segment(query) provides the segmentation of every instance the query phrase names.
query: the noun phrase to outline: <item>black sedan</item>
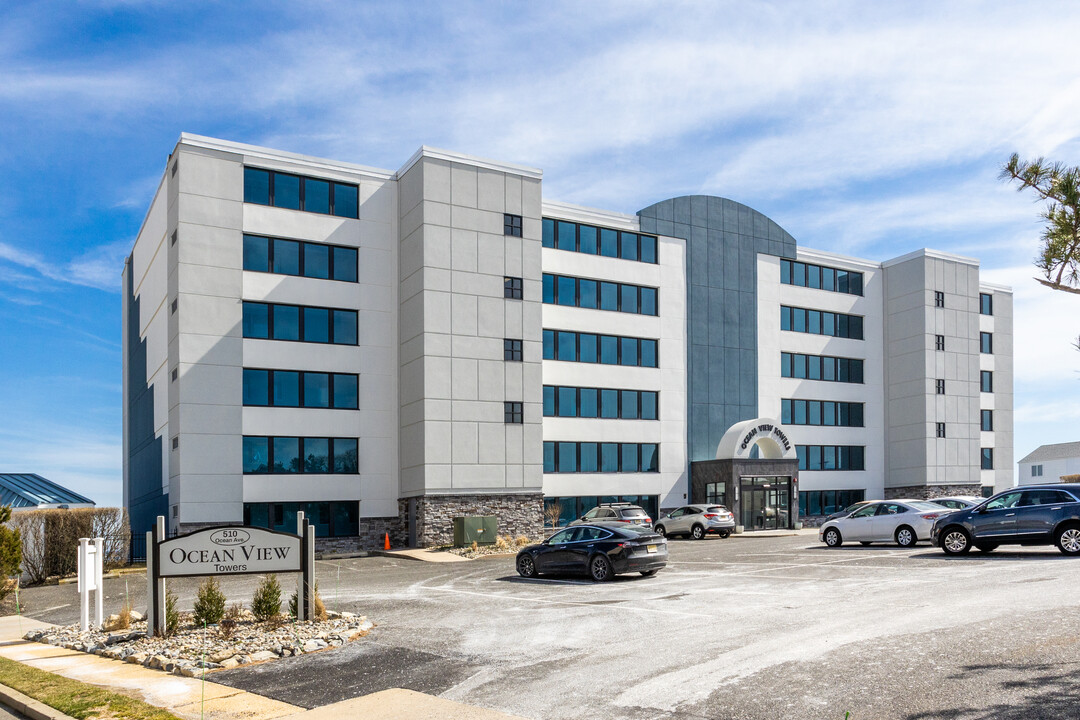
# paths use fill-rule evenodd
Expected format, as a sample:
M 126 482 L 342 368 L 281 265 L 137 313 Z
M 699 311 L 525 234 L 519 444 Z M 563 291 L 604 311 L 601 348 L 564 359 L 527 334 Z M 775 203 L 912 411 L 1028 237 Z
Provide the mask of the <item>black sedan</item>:
M 541 573 L 586 573 L 596 581 L 605 581 L 620 573 L 639 572 L 645 576 L 651 576 L 666 565 L 668 554 L 664 537 L 643 526 L 620 524 L 592 524 L 569 527 L 559 531 L 542 543 L 525 547 L 517 554 L 516 567 L 521 576 L 531 578 Z

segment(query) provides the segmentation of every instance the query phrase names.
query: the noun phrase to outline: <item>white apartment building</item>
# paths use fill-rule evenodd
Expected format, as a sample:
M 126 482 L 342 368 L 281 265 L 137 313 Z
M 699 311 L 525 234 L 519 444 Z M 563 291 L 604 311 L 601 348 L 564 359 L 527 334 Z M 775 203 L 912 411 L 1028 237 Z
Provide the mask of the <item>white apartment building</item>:
M 501 533 L 536 535 L 545 509 L 567 521 L 601 502 L 634 501 L 653 513 L 691 501 L 724 501 L 741 511 L 745 528 L 763 527 L 764 506 L 788 525 L 858 499 L 979 491 L 1012 483 L 1012 334 L 1010 289 L 980 284 L 976 260 L 925 250 L 879 264 L 796 247 L 795 239 L 766 216 L 728 199 L 701 196 L 673 198 L 628 215 L 544 200 L 540 170 L 423 147 L 395 172 L 184 134 L 174 148 L 124 271 L 124 500 L 137 532 L 162 513 L 175 533 L 219 523 L 289 528 L 298 509 L 312 518 L 323 547 L 370 547 L 389 534 L 396 545 L 445 543 L 455 515 L 497 514 Z M 723 434 L 757 418 L 791 444 L 782 461 L 749 446 L 723 484 L 709 479 Z
M 1022 485 L 1067 482 L 1074 481 L 1062 479 L 1069 476 L 1080 476 L 1080 442 L 1041 445 L 1019 461 L 1018 484 Z

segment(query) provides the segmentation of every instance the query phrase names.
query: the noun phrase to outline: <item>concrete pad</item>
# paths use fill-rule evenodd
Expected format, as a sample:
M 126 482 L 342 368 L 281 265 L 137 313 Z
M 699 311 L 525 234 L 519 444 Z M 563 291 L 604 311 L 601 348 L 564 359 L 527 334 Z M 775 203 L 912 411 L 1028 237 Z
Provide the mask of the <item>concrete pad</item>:
M 367 720 L 402 720 L 436 718 L 443 720 L 524 720 L 519 717 L 491 710 L 471 706 L 405 689 L 389 689 L 361 697 L 343 701 L 304 712 L 295 720 L 339 720 L 343 718 L 363 718 Z
M 436 563 L 446 563 L 469 562 L 470 559 L 444 551 L 424 548 L 411 548 L 409 549 L 372 551 L 372 554 L 389 557 L 422 561 Z
M 182 718 L 218 720 L 230 720 L 240 718 L 256 718 L 260 720 L 270 720 L 283 717 L 296 717 L 302 708 L 261 696 L 241 691 L 235 691 L 232 695 L 209 698 L 204 701 L 168 708 L 171 712 Z M 207 687 L 213 684 L 208 682 Z
M 57 627 L 50 623 L 34 620 L 24 616 L 15 615 L 11 616 L 0 617 L 0 645 L 5 644 L 12 641 L 21 642 L 25 633 L 31 630 L 40 628 Z

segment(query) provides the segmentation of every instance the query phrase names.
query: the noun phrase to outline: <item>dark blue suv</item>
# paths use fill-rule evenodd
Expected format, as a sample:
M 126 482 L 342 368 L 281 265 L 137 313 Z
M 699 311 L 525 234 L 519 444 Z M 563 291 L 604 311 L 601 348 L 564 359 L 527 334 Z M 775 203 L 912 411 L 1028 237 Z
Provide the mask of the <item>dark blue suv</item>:
M 1080 484 L 1053 484 L 1020 487 L 997 494 L 977 506 L 945 515 L 936 520 L 931 531 L 931 542 L 952 555 L 966 553 L 973 547 L 987 553 L 1003 544 L 1036 545 L 1056 545 L 1065 555 L 1080 555 Z

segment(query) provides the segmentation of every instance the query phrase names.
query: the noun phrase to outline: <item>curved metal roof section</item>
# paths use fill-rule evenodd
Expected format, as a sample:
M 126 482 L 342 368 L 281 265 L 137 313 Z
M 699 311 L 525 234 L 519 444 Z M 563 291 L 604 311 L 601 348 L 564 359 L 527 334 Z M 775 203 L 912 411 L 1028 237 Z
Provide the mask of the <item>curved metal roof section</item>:
M 795 238 L 771 218 L 748 206 L 728 198 L 708 195 L 687 195 L 660 201 L 639 211 L 638 215 L 643 218 L 655 219 L 658 228 L 652 231 L 674 237 L 688 237 L 690 227 L 699 227 L 767 239 L 781 244 L 790 248 L 790 255 L 777 252 L 769 253 L 794 258 Z
M 0 473 L 0 504 L 18 508 L 37 507 L 43 505 L 61 505 L 65 504 L 94 505 L 93 501 L 34 473 Z

